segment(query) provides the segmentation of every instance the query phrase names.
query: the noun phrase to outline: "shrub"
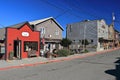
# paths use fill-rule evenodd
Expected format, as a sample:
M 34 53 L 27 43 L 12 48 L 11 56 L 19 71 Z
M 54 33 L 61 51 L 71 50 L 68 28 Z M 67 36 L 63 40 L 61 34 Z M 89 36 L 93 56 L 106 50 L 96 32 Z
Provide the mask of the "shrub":
M 86 53 L 90 52 L 86 49 L 82 51 L 82 53 Z
M 12 51 L 10 51 L 9 55 L 9 59 L 12 60 L 13 60 L 14 52 Z
M 84 52 L 84 53 L 88 53 L 89 52 L 86 48 Z
M 60 57 L 71 55 L 73 54 L 70 50 L 66 49 L 60 49 L 62 50 L 58 50 L 56 54 Z
M 69 45 L 73 42 L 72 41 L 66 38 L 63 38 L 60 43 L 63 47 L 67 47 L 68 49 Z

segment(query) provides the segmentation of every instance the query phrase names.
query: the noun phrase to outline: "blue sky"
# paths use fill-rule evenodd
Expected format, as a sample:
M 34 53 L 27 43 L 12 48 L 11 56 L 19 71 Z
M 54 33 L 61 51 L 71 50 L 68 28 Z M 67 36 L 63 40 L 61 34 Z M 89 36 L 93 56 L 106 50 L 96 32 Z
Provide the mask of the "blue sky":
M 108 25 L 109 24 L 112 22 L 112 12 L 114 12 L 115 16 L 115 30 L 116 28 L 119 32 L 120 30 L 120 1 L 118 0 L 0 0 L 0 25 L 1 29 L 2 27 L 11 25 L 22 22 L 27 21 L 31 21 L 45 18 L 53 16 L 51 17 L 53 17 L 61 24 L 64 29 L 63 36 L 64 38 L 66 35 L 66 25 L 70 23 L 79 22 L 83 20 L 89 19 L 90 20 L 104 19 Z

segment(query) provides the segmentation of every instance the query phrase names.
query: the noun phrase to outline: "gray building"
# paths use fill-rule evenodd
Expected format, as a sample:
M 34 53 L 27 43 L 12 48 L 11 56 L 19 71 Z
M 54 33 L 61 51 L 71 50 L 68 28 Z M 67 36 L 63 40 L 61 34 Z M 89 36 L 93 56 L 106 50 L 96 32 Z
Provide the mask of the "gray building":
M 42 46 L 41 47 L 41 52 L 42 50 L 45 51 L 47 47 L 50 49 L 50 53 L 51 51 L 52 53 L 53 49 L 61 49 L 60 41 L 62 40 L 62 33 L 63 29 L 61 25 L 52 17 L 50 17 L 42 19 L 29 22 L 32 26 L 33 24 L 34 30 L 39 31 L 41 32 L 41 36 L 40 34 L 41 40 L 41 45 L 44 45 Z
M 102 48 L 102 46 L 103 44 L 99 42 L 100 37 L 101 38 L 105 40 L 108 39 L 108 24 L 107 26 L 105 22 L 102 18 L 102 20 L 95 20 L 91 21 L 87 20 L 80 22 L 69 24 L 67 24 L 67 31 L 66 35 L 67 33 L 67 38 L 71 40 L 73 43 L 77 44 L 78 47 L 82 46 L 81 45 L 81 41 L 87 39 L 90 44 L 87 46 L 92 47 L 94 47 L 92 46 L 96 47 L 96 50 L 101 50 Z

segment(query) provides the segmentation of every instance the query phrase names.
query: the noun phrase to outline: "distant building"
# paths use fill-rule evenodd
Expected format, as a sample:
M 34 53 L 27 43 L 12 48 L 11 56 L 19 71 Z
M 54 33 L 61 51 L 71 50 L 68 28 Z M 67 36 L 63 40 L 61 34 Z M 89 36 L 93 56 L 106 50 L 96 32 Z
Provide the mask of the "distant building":
M 119 31 L 115 30 L 115 36 L 114 34 L 115 38 L 115 47 L 119 46 L 119 42 L 120 44 L 119 40 L 120 41 L 119 33 L 120 35 Z
M 47 47 L 50 51 L 51 53 L 53 50 L 54 49 L 61 49 L 62 47 L 60 44 L 61 39 L 62 41 L 62 33 L 63 29 L 61 25 L 52 17 L 48 17 L 50 18 L 46 18 L 42 19 L 29 22 L 33 27 L 35 31 L 40 31 L 41 33 L 41 48 L 40 46 L 41 50 L 45 51 Z
M 108 30 L 108 39 L 111 40 L 115 40 L 115 34 L 114 36 L 115 32 L 113 25 L 111 25 L 113 24 L 109 25 Z
M 80 22 L 69 24 L 67 24 L 67 38 L 71 40 L 71 41 L 79 46 L 79 47 L 82 46 L 81 43 L 82 40 L 87 39 L 90 44 L 88 46 L 94 47 L 92 46 L 96 47 L 96 50 L 100 50 L 103 49 L 103 41 L 108 40 L 108 26 L 104 20 L 103 19 L 101 20 L 95 20 L 91 21 L 87 20 Z M 101 41 L 102 39 L 102 43 Z

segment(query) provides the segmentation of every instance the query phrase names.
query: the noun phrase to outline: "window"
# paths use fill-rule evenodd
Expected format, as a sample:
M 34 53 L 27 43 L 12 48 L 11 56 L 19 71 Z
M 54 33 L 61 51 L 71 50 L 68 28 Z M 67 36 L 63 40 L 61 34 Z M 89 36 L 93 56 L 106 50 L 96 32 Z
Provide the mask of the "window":
M 45 34 L 45 28 L 40 28 L 41 34 Z
M 93 40 L 91 38 L 91 43 L 93 43 Z
M 0 46 L 0 52 L 1 54 L 5 54 L 5 46 Z
M 79 40 L 79 43 L 81 43 L 81 40 Z
M 24 41 L 24 52 L 31 50 L 35 50 L 38 51 L 38 42 L 36 41 Z
M 59 35 L 59 31 L 57 29 L 55 32 L 55 35 Z

